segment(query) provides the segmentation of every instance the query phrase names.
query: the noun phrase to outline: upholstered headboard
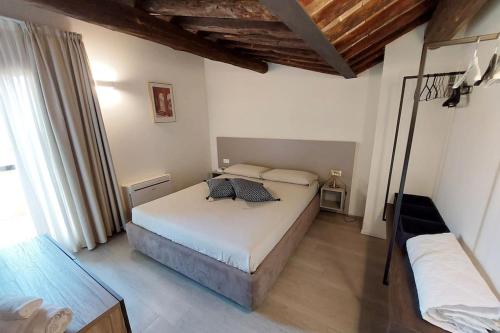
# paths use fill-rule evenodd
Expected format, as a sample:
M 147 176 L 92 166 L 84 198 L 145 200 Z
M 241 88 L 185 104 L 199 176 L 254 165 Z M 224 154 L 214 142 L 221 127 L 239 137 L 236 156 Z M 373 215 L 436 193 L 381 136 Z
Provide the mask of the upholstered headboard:
M 307 140 L 275 139 L 249 138 L 221 137 L 217 137 L 217 142 L 218 164 L 220 168 L 239 163 L 247 163 L 266 166 L 273 168 L 295 169 L 313 172 L 319 175 L 322 182 L 328 180 L 330 176 L 329 173 L 331 169 L 342 170 L 342 174 L 341 181 L 346 184 L 347 192 L 345 211 L 348 211 L 349 199 L 353 173 L 356 142 L 325 141 Z M 228 164 L 223 163 L 223 159 L 229 159 L 230 163 Z

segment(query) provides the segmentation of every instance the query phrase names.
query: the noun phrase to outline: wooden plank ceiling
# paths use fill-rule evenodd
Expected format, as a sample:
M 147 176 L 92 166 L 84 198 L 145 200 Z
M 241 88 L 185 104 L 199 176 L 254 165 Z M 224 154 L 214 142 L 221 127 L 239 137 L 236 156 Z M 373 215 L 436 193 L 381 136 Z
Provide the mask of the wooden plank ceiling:
M 145 11 L 179 27 L 236 52 L 263 61 L 337 75 L 337 71 L 328 64 L 302 39 L 294 33 L 262 4 L 256 0 L 136 0 L 135 6 Z M 436 0 L 299 0 L 300 4 L 331 43 L 347 62 L 356 74 L 360 73 L 383 61 L 385 45 L 430 19 L 437 2 Z
M 82 20 L 169 46 L 175 49 L 192 53 L 214 60 L 224 62 L 263 73 L 268 70 L 268 62 L 336 75 L 340 74 L 348 78 L 360 73 L 383 61 L 385 45 L 430 19 L 438 0 L 146 0 L 26 0 L 31 3 Z

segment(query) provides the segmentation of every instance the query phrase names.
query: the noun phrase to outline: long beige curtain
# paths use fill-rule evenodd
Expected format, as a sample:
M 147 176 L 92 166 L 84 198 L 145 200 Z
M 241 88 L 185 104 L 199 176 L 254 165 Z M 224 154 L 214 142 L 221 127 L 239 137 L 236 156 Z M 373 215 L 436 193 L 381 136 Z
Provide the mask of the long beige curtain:
M 24 40 L 15 42 L 23 45 L 15 51 L 19 53 L 27 53 L 30 61 L 22 66 L 33 72 L 37 87 L 29 87 L 39 94 L 41 108 L 32 108 L 34 125 L 37 131 L 38 139 L 42 141 L 45 162 L 21 166 L 27 175 L 34 172 L 33 168 L 48 168 L 42 184 L 26 184 L 25 187 L 53 187 L 52 200 L 48 202 L 45 188 L 31 189 L 30 200 L 38 201 L 36 206 L 45 208 L 45 217 L 37 216 L 40 210 L 31 213 L 39 231 L 49 233 L 76 252 L 81 247 L 93 248 L 99 243 L 105 243 L 108 237 L 122 229 L 124 221 L 124 212 L 122 200 L 116 178 L 103 122 L 84 45 L 80 35 L 73 33 L 21 22 L 13 38 L 21 34 Z M 20 134 L 13 130 L 12 135 L 16 144 L 16 149 L 25 150 L 23 140 L 16 140 Z M 11 107 L 5 109 L 6 116 L 11 118 L 11 125 L 15 123 L 15 109 Z M 58 214 L 46 214 L 49 209 L 58 210 Z M 23 164 L 23 156 L 19 153 L 18 163 Z M 63 220 L 56 224 L 54 219 Z M 20 88 L 13 84 L 14 89 Z M 11 105 L 16 102 L 11 100 Z
M 102 118 L 85 49 L 80 35 L 74 33 L 60 31 L 27 23 L 26 36 L 32 43 L 36 67 L 52 131 L 53 131 L 58 151 L 64 165 L 64 174 L 59 176 L 66 178 L 75 207 L 74 213 L 78 216 L 77 221 L 81 226 L 83 247 L 94 248 L 97 242 L 103 244 L 112 233 L 121 230 L 124 219 L 123 208 Z

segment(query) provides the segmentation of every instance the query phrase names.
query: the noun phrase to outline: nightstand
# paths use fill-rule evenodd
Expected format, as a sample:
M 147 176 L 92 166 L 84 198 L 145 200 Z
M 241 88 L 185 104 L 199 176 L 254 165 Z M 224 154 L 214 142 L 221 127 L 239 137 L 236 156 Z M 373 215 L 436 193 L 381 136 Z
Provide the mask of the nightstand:
M 328 182 L 323 185 L 321 189 L 320 200 L 320 208 L 326 210 L 334 212 L 342 213 L 344 212 L 345 198 L 346 192 L 344 188 L 340 187 L 331 187 L 331 182 Z

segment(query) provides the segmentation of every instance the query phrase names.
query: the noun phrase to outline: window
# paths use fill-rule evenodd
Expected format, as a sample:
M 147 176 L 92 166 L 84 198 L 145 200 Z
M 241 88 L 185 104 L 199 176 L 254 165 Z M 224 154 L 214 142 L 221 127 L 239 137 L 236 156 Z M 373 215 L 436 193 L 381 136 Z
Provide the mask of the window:
M 35 236 L 36 232 L 30 215 L 16 163 L 14 151 L 4 123 L 0 117 L 0 219 L 0 249 L 31 238 Z

